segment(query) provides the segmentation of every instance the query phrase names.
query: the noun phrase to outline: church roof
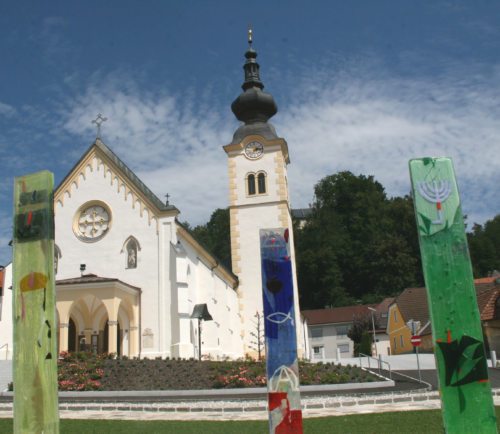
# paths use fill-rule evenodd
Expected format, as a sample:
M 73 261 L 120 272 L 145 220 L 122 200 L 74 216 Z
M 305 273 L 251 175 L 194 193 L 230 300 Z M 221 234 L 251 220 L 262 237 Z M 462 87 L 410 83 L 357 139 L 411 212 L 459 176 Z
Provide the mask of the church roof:
M 298 208 L 296 209 L 291 209 L 292 218 L 293 217 L 302 220 L 307 219 L 311 216 L 312 212 L 312 208 Z
M 59 184 L 56 189 L 56 191 L 60 188 L 71 175 L 73 171 L 93 148 L 96 147 L 106 155 L 119 169 L 128 179 L 129 182 L 136 188 L 153 204 L 154 204 L 159 211 L 167 211 L 178 210 L 174 205 L 167 205 L 156 196 L 137 176 L 115 153 L 98 138 L 97 138 L 69 172 L 63 180 Z

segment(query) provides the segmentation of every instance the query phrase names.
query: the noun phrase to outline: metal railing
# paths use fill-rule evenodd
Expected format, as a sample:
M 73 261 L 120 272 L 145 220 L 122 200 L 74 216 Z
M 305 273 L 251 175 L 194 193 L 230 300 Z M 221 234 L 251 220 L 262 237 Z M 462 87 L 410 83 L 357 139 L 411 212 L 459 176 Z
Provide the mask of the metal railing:
M 359 361 L 361 369 L 363 366 L 362 361 L 363 357 L 367 359 L 368 369 L 371 369 L 371 365 L 370 360 L 372 359 L 374 360 L 376 364 L 373 368 L 378 368 L 379 374 L 381 374 L 382 367 L 384 364 L 387 365 L 387 369 L 389 373 L 389 377 L 392 381 L 392 376 L 391 367 L 389 363 L 383 360 L 379 357 L 379 358 L 372 357 L 372 356 L 361 353 L 359 353 Z
M 9 350 L 8 343 L 6 343 L 1 346 L 0 345 L 0 350 L 2 350 L 5 346 L 6 350 L 6 356 L 5 360 L 8 360 Z

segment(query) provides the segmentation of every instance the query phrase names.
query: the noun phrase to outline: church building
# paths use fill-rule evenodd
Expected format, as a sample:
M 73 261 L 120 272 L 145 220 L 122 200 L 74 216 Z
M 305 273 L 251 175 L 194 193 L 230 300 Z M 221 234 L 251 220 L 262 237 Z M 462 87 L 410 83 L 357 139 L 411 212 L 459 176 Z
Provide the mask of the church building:
M 290 162 L 287 143 L 268 121 L 278 110 L 272 95 L 264 93 L 255 51 L 251 44 L 245 55 L 243 91 L 230 107 L 241 123 L 229 144 L 223 146 L 228 162 L 232 271 L 228 269 L 203 247 L 177 219 L 179 211 L 175 206 L 161 201 L 98 136 L 54 191 L 55 235 L 55 261 L 59 351 L 91 350 L 135 357 L 189 357 L 236 358 L 257 354 L 255 314 L 263 312 L 259 236 L 259 229 L 289 228 L 295 299 L 295 317 L 299 355 L 304 355 L 304 338 L 299 310 L 292 227 L 287 178 L 287 166 Z M 3 301 L 0 305 L 0 345 L 7 341 L 11 359 L 12 341 L 12 304 L 11 269 L 10 265 L 4 269 Z M 203 314 L 200 339 L 197 313 Z

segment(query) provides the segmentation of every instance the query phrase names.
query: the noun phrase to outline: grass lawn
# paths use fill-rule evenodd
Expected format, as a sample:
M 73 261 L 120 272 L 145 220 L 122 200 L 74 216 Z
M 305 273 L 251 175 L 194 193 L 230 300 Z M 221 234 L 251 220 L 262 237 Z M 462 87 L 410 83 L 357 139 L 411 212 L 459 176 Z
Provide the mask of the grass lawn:
M 136 433 L 145 434 L 150 433 L 201 434 L 251 434 L 268 433 L 268 425 L 266 421 L 133 421 L 99 420 L 79 420 L 61 419 L 61 434 L 79 434 Z M 372 433 L 376 434 L 391 433 L 427 433 L 443 433 L 441 411 L 430 410 L 357 415 L 304 419 L 304 432 L 308 434 L 353 433 Z M 12 419 L 0 419 L 0 433 L 6 433 L 12 432 Z M 500 420 L 500 407 L 496 408 L 497 416 Z

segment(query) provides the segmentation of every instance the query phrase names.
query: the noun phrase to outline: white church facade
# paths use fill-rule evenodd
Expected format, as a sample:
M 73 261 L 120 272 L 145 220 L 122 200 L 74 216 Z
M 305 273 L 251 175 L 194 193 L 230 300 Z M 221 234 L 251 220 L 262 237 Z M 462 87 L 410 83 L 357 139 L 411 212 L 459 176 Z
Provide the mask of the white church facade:
M 158 199 L 105 143 L 97 138 L 54 191 L 55 237 L 55 261 L 59 351 L 91 350 L 135 357 L 193 357 L 228 358 L 233 359 L 256 354 L 255 337 L 255 314 L 262 311 L 262 289 L 260 263 L 259 229 L 290 228 L 297 331 L 299 355 L 304 355 L 304 336 L 300 319 L 291 216 L 287 181 L 288 149 L 286 141 L 278 136 L 268 119 L 278 111 L 273 97 L 263 91 L 255 51 L 250 47 L 245 56 L 243 93 L 233 102 L 232 110 L 242 123 L 229 144 L 223 147 L 228 160 L 232 271 L 228 269 L 203 247 L 177 219 L 179 209 Z M 12 350 L 11 265 L 5 268 L 0 321 L 0 346 L 7 342 L 7 355 L 10 359 Z M 201 349 L 199 348 L 198 321 L 192 317 L 196 305 L 205 305 L 212 319 L 202 322 Z

